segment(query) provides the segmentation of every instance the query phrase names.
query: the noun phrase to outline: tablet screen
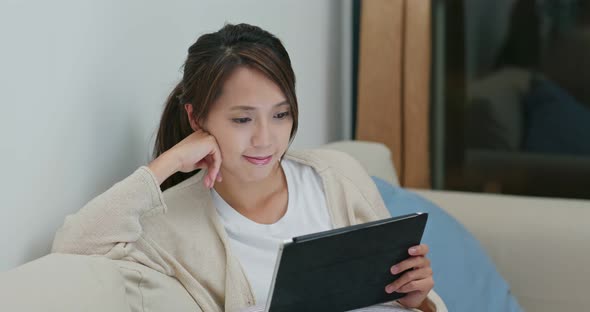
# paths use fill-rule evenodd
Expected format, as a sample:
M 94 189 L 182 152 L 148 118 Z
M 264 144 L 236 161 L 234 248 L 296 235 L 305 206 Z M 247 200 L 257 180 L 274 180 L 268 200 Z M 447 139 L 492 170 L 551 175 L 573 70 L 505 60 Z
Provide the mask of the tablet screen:
M 402 274 L 394 275 L 390 273 L 391 266 L 408 258 L 408 248 L 420 244 L 428 216 L 426 213 L 418 213 L 366 223 L 294 238 L 292 242 L 284 244 L 279 252 L 267 308 L 272 311 L 346 311 L 391 301 L 401 298 L 403 294 L 385 292 L 385 286 L 393 281 Z

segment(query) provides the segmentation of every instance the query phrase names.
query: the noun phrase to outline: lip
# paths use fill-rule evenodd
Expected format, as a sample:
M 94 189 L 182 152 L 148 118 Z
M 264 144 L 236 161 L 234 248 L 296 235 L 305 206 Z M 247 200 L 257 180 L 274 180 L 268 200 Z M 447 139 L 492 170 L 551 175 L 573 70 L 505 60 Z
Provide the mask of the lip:
M 269 164 L 272 158 L 272 155 L 266 156 L 249 156 L 243 155 L 244 158 L 249 162 L 255 165 L 264 165 Z

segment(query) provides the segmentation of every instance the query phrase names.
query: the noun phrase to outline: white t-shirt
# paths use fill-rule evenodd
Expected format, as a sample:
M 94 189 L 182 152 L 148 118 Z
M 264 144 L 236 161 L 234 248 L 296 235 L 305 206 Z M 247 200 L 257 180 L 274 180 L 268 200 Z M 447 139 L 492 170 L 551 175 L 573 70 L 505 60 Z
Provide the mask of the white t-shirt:
M 252 287 L 257 304 L 266 303 L 274 268 L 278 249 L 283 241 L 294 237 L 332 229 L 333 227 L 327 206 L 321 178 L 311 167 L 291 161 L 284 158 L 281 163 L 286 177 L 288 192 L 288 202 L 286 214 L 277 222 L 269 225 L 257 223 L 240 214 L 225 202 L 216 191 L 212 189 L 213 200 L 221 221 L 224 226 L 229 238 L 230 248 L 241 264 Z

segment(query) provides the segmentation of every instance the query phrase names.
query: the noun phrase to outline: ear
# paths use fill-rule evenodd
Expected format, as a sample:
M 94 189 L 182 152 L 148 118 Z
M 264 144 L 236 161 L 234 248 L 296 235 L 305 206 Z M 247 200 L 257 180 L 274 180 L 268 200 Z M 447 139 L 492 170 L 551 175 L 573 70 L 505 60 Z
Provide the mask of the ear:
M 194 121 L 193 114 L 193 108 L 191 104 L 188 103 L 184 105 L 185 110 L 187 114 L 187 117 L 189 121 L 190 125 L 193 130 L 194 131 L 198 131 L 200 128 L 195 120 Z

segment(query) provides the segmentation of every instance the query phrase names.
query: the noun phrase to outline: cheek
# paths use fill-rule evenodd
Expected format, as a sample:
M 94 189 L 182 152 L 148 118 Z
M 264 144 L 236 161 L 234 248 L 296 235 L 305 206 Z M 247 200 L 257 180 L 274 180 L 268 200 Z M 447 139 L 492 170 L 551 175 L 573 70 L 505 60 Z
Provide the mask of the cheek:
M 247 131 L 241 131 L 232 127 L 226 127 L 220 131 L 215 135 L 217 142 L 221 150 L 223 158 L 231 159 L 237 157 L 239 157 L 247 144 Z
M 288 143 L 290 139 L 291 131 L 293 126 L 293 122 L 291 119 L 291 122 L 285 122 L 280 132 L 281 140 L 287 142 L 283 144 L 288 145 Z

